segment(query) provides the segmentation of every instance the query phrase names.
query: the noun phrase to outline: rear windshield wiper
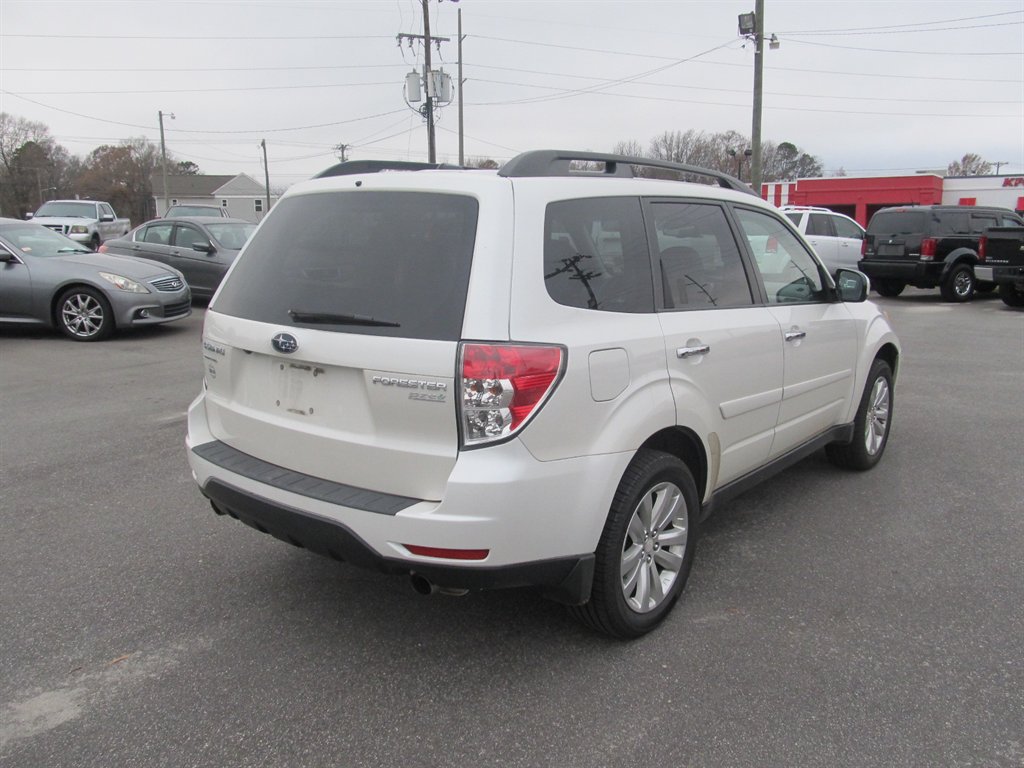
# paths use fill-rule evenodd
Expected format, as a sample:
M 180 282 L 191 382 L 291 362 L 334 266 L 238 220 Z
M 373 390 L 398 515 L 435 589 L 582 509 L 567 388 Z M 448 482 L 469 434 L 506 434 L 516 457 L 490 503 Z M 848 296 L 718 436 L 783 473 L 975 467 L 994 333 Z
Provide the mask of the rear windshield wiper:
M 400 327 L 399 323 L 379 319 L 369 316 L 353 314 L 340 314 L 309 312 L 297 310 L 289 310 L 288 313 L 295 323 L 377 326 L 388 327 Z

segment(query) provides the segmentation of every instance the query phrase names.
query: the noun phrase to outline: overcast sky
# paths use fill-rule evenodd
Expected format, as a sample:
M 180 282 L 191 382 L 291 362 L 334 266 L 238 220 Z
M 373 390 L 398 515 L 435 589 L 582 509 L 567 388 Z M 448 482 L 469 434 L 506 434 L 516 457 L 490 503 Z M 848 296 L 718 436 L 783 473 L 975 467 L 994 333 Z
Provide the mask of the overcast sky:
M 336 144 L 348 144 L 348 158 L 426 159 L 426 125 L 402 98 L 405 73 L 422 68 L 422 46 L 397 45 L 397 33 L 422 33 L 421 0 L 260 0 L 187 2 L 183 0 L 0 0 L 0 110 L 46 124 L 58 142 L 82 157 L 97 146 L 140 135 L 159 142 L 158 110 L 176 115 L 165 121 L 167 150 L 210 173 L 263 175 L 259 140 L 266 139 L 272 185 L 285 186 L 337 162 Z M 737 14 L 753 10 L 754 0 L 616 0 L 444 0 L 430 0 L 432 34 L 451 38 L 432 53 L 434 65 L 457 77 L 457 10 L 462 9 L 466 154 L 503 160 L 529 148 L 610 150 L 620 140 L 648 141 L 667 130 L 737 131 L 750 136 L 754 50 L 737 33 Z M 970 151 L 1001 165 L 1001 173 L 1024 173 L 1024 0 L 765 0 L 765 34 L 776 34 L 781 48 L 765 51 L 763 138 L 791 142 L 822 160 L 827 172 L 842 168 L 851 176 L 940 168 Z M 458 109 L 455 101 L 440 110 L 437 134 L 438 159 L 458 159 Z

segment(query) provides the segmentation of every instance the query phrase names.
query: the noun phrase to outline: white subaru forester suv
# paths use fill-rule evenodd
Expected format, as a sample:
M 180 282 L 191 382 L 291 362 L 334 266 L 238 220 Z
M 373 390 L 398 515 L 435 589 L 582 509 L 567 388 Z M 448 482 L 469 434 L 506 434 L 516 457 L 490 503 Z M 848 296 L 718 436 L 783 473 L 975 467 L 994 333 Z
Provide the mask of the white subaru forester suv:
M 704 169 L 595 153 L 536 151 L 517 156 L 497 172 L 436 168 L 394 171 L 385 163 L 347 162 L 287 191 L 237 259 L 207 311 L 203 336 L 204 388 L 189 410 L 187 447 L 194 478 L 215 509 L 285 541 L 341 561 L 408 574 L 421 592 L 531 586 L 568 606 L 591 627 L 618 637 L 640 636 L 661 622 L 685 587 L 700 524 L 715 505 L 822 447 L 837 465 L 864 470 L 880 461 L 889 433 L 900 344 L 883 314 L 867 300 L 868 279 L 854 270 L 829 275 L 788 220 L 731 177 Z M 640 165 L 709 178 L 718 185 L 632 176 Z

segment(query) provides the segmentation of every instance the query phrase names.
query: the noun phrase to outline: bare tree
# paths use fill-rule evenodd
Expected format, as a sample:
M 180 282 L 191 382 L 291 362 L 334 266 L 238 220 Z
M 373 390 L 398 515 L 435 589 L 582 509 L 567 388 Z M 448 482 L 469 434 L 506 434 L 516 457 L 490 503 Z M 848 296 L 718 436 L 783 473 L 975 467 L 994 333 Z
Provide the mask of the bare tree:
M 951 162 L 947 168 L 947 176 L 953 176 L 957 177 L 990 175 L 992 171 L 992 164 L 986 161 L 980 156 L 974 153 L 967 153 L 959 160 Z
M 26 213 L 34 210 L 46 199 L 51 199 L 65 190 L 68 175 L 67 171 L 72 159 L 68 152 L 53 140 L 46 125 L 5 113 L 0 113 L 0 212 L 20 218 Z
M 497 169 L 501 166 L 498 162 L 490 158 L 484 157 L 466 157 L 464 162 L 466 167 L 472 168 L 489 169 Z

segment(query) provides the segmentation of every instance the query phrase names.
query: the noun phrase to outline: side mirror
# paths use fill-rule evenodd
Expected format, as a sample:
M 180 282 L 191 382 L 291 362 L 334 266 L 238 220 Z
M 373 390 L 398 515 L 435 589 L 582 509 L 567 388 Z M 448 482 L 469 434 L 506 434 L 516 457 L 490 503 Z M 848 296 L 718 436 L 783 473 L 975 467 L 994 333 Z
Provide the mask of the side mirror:
M 213 254 L 216 250 L 212 244 L 208 242 L 196 242 L 192 244 L 192 249 L 199 252 L 203 252 L 209 254 Z
M 115 220 L 114 216 L 107 214 L 101 214 L 100 221 L 105 223 L 112 222 Z
M 870 287 L 870 282 L 867 276 L 859 271 L 841 268 L 836 270 L 834 277 L 840 299 L 844 302 L 857 303 L 866 301 Z
M 27 212 L 24 217 L 26 220 L 30 220 L 34 217 L 34 213 L 32 212 Z

